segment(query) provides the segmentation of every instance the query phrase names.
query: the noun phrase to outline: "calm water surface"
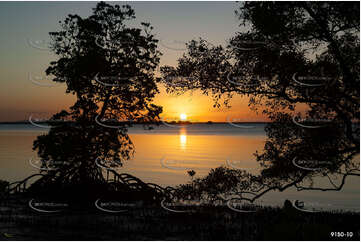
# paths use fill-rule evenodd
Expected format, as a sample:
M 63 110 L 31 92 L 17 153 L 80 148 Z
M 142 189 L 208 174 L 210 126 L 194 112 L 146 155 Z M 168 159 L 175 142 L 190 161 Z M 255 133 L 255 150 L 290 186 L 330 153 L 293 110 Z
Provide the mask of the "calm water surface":
M 183 126 L 167 126 L 163 125 L 149 131 L 137 125 L 129 130 L 130 136 L 136 147 L 136 152 L 134 158 L 126 162 L 122 168 L 117 169 L 118 173 L 125 172 L 134 175 L 147 182 L 151 182 L 166 186 L 172 186 L 190 181 L 186 171 L 192 169 L 196 171 L 196 177 L 202 177 L 208 174 L 211 168 L 222 166 L 246 169 L 256 175 L 259 171 L 259 166 L 253 154 L 257 151 L 262 151 L 266 137 L 264 130 L 264 124 L 248 124 L 249 128 L 242 128 L 226 124 L 194 124 Z M 30 158 L 37 159 L 36 152 L 32 151 L 32 144 L 38 135 L 46 133 L 47 129 L 38 128 L 31 125 L 18 124 L 2 125 L 0 127 L 0 179 L 11 181 L 20 180 L 39 171 L 28 163 Z M 272 205 L 282 205 L 285 199 L 300 200 L 328 209 L 339 209 L 359 211 L 360 195 L 359 177 L 349 177 L 342 191 L 333 192 L 306 191 L 298 192 L 293 189 L 282 192 L 272 192 L 263 197 L 264 203 Z M 328 185 L 327 180 L 317 180 L 322 184 Z

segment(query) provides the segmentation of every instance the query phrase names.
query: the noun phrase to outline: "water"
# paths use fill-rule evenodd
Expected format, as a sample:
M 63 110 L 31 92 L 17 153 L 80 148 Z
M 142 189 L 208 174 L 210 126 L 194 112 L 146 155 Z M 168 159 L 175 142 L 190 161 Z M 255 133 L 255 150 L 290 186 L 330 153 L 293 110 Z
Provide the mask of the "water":
M 213 168 L 221 166 L 246 169 L 251 173 L 258 174 L 260 168 L 253 155 L 257 150 L 262 152 L 266 136 L 264 130 L 265 124 L 244 124 L 240 127 L 228 124 L 195 124 L 180 126 L 169 126 L 161 125 L 152 130 L 144 130 L 141 125 L 136 125 L 129 130 L 130 136 L 136 148 L 136 153 L 132 160 L 127 161 L 122 168 L 117 169 L 118 173 L 127 172 L 145 181 L 159 184 L 163 186 L 173 186 L 190 181 L 187 171 L 191 169 L 196 171 L 195 177 L 203 177 Z M 0 129 L 0 179 L 11 181 L 21 180 L 30 175 L 40 171 L 29 164 L 29 159 L 37 159 L 36 153 L 32 149 L 32 144 L 38 135 L 46 133 L 48 129 L 44 129 L 25 124 L 1 124 Z M 301 200 L 319 207 L 333 210 L 338 209 L 359 211 L 360 197 L 359 177 L 348 177 L 344 188 L 340 191 L 323 192 L 317 191 L 306 191 L 298 192 L 294 189 L 290 189 L 283 192 L 271 192 L 262 198 L 265 204 L 276 205 L 282 205 L 285 199 L 294 200 Z M 326 180 L 317 180 L 324 185 L 328 184 Z

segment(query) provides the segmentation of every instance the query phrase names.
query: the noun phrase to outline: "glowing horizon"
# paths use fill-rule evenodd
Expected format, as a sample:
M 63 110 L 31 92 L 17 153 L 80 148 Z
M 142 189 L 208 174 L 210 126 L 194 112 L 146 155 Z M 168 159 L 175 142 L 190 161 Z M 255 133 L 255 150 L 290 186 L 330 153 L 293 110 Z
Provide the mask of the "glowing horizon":
M 31 114 L 38 113 L 54 114 L 64 109 L 68 110 L 75 102 L 74 96 L 67 94 L 65 84 L 57 84 L 45 79 L 43 85 L 35 84 L 38 77 L 46 79 L 45 72 L 50 62 L 58 59 L 50 51 L 35 45 L 49 40 L 48 32 L 60 30 L 58 20 L 62 20 L 69 14 L 78 14 L 83 17 L 88 16 L 91 12 L 91 8 L 95 7 L 96 2 L 54 2 L 50 5 L 45 5 L 40 2 L 0 2 L 0 34 L 2 38 L 0 64 L 0 82 L 3 86 L 0 90 L 0 122 L 23 121 L 28 119 Z M 130 5 L 134 8 L 137 17 L 135 21 L 128 24 L 139 26 L 139 22 L 150 22 L 154 29 L 154 33 L 159 42 L 158 46 L 163 55 L 160 59 L 160 66 L 168 65 L 175 66 L 178 58 L 182 56 L 185 50 L 185 42 L 201 37 L 216 45 L 226 45 L 228 40 L 240 29 L 238 20 L 234 19 L 235 2 L 209 2 L 205 3 L 189 2 L 131 2 Z M 166 93 L 164 86 L 159 85 L 160 92 L 154 99 L 153 103 L 163 107 L 162 119 L 179 120 L 182 113 L 187 115 L 187 120 L 193 122 L 224 122 L 230 117 L 251 121 L 268 121 L 263 116 L 251 111 L 248 106 L 248 99 L 235 95 L 231 102 L 232 108 L 228 109 L 223 108 L 219 109 L 213 107 L 214 102 L 211 96 L 206 96 L 199 91 L 189 92 L 181 96 L 177 96 Z M 18 12 L 16 16 L 11 13 Z

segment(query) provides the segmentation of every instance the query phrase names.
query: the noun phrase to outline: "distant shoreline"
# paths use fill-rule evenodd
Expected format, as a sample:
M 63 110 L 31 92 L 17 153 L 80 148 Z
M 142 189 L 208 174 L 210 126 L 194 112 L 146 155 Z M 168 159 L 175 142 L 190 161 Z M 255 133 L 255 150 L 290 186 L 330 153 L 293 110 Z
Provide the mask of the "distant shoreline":
M 212 122 L 184 122 L 186 123 L 179 122 L 181 123 L 166 122 L 164 123 L 179 124 L 179 125 L 186 124 L 206 124 L 210 125 L 215 124 L 230 124 L 227 122 L 216 122 L 210 121 Z M 20 124 L 27 124 L 31 125 L 32 124 L 28 121 L 16 121 L 12 122 L 0 122 L 0 125 L 9 124 L 13 125 Z M 231 123 L 244 124 L 262 124 L 273 123 L 271 122 L 233 122 Z M 39 124 L 44 124 L 49 123 L 48 121 L 45 121 L 41 122 L 36 122 Z M 152 124 L 156 125 L 156 123 L 132 123 L 135 124 Z M 124 123 L 128 123 L 126 122 L 119 122 L 118 124 Z M 161 125 L 163 125 L 162 121 L 160 124 Z M 72 123 L 73 122 L 68 122 L 70 123 Z M 66 123 L 68 123 L 67 122 L 63 122 Z

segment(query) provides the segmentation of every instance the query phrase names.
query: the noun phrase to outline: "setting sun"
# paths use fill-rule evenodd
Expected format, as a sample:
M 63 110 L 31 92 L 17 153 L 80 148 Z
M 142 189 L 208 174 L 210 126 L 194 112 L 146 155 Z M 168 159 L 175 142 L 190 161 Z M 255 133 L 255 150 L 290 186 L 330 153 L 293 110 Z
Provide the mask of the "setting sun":
M 187 119 L 187 115 L 183 113 L 181 114 L 180 115 L 180 120 L 185 121 Z

